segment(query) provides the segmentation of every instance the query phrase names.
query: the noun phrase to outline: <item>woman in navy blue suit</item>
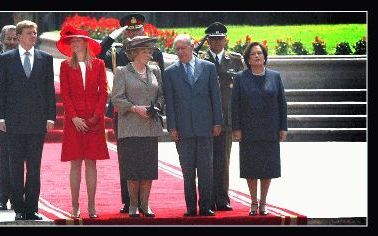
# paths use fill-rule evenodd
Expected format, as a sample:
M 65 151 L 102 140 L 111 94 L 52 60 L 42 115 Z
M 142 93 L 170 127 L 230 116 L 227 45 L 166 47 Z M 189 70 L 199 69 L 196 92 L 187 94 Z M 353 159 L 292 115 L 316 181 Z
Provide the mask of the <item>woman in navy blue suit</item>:
M 249 215 L 253 216 L 257 214 L 264 215 L 268 214 L 266 206 L 266 199 L 268 191 L 272 178 L 277 178 L 281 176 L 280 157 L 280 141 L 285 141 L 287 136 L 287 105 L 285 97 L 283 84 L 279 72 L 274 71 L 266 68 L 267 56 L 267 50 L 261 43 L 253 42 L 246 49 L 244 53 L 244 60 L 248 68 L 238 73 L 235 78 L 232 96 L 232 123 L 233 135 L 236 140 L 240 142 L 240 177 L 247 179 L 249 189 L 252 201 Z M 260 202 L 257 201 L 257 182 L 260 178 Z

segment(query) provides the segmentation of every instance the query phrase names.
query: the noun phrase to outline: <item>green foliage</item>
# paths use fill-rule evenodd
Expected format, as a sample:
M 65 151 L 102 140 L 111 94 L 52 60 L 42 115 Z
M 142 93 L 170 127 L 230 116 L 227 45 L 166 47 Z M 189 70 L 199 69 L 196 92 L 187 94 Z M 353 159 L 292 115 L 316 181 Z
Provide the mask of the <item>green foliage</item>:
M 352 54 L 352 51 L 348 42 L 341 42 L 336 45 L 336 50 L 335 55 L 348 55 Z
M 277 44 L 275 47 L 275 49 L 276 55 L 287 55 L 289 54 L 290 46 L 290 39 L 284 40 L 278 39 L 276 40 Z
M 302 42 L 298 41 L 294 42 L 291 46 L 291 50 L 295 53 L 293 54 L 300 55 L 307 55 L 309 54 L 308 50 L 304 47 Z
M 327 55 L 326 44 L 326 43 L 317 36 L 316 36 L 314 41 L 312 43 L 315 56 L 316 55 Z
M 366 54 L 366 37 L 363 37 L 363 38 L 357 41 L 353 47 L 355 50 L 354 54 L 358 55 L 362 55 Z

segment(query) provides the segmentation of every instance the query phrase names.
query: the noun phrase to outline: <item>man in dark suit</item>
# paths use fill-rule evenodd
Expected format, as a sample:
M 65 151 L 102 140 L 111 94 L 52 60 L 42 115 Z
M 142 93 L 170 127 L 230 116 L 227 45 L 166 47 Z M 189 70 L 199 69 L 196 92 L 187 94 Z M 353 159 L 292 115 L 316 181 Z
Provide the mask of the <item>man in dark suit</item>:
M 113 47 L 112 46 L 116 38 L 123 34 L 124 39 L 129 38 L 133 38 L 136 36 L 141 36 L 145 35 L 144 28 L 144 23 L 145 19 L 143 15 L 139 14 L 129 14 L 122 18 L 120 21 L 121 28 L 114 31 L 108 36 L 103 39 L 101 43 L 102 50 L 99 57 L 104 60 L 107 68 L 114 71 L 117 66 L 126 66 L 130 61 L 126 55 L 126 52 L 121 43 Z M 125 205 L 120 209 L 120 213 L 129 213 L 129 201 L 130 201 L 125 170 L 125 162 L 118 154 L 120 177 L 121 189 L 122 203 Z M 113 119 L 113 126 L 116 138 L 117 138 L 118 124 L 118 113 L 114 111 L 114 107 L 111 101 L 110 101 L 107 109 L 106 116 Z M 158 65 L 162 73 L 164 72 L 164 68 L 163 53 L 157 48 L 153 48 L 152 61 Z
M 34 48 L 37 38 L 37 25 L 33 22 L 25 20 L 18 23 L 16 27 L 16 33 L 19 40 L 19 44 L 18 48 L 8 51 L 0 56 L 0 130 L 7 133 L 9 156 L 10 154 L 11 185 L 13 206 L 16 214 L 15 220 L 41 220 L 42 218 L 38 213 L 38 203 L 40 191 L 40 173 L 42 153 L 44 138 L 47 131 L 53 128 L 56 115 L 53 63 L 53 57 L 45 52 L 38 50 Z M 24 164 L 26 161 L 26 180 L 24 184 Z
M 241 54 L 233 52 L 225 51 L 226 42 L 227 28 L 221 22 L 214 22 L 208 26 L 205 32 L 208 36 L 207 41 L 208 39 L 209 50 L 198 54 L 200 58 L 214 63 L 216 66 L 218 78 L 220 85 L 222 101 L 222 109 L 225 122 L 220 135 L 214 138 L 213 149 L 214 153 L 213 160 L 213 172 L 214 176 L 213 199 L 212 209 L 219 211 L 228 211 L 232 210 L 228 193 L 229 187 L 229 172 L 230 154 L 232 145 L 231 110 L 231 93 L 233 86 L 233 78 L 236 72 L 243 70 L 244 68 Z
M 196 168 L 198 175 L 199 205 L 200 215 L 207 216 L 214 216 L 215 214 L 211 209 L 211 199 L 213 179 L 213 136 L 218 136 L 221 132 L 221 127 L 223 123 L 221 99 L 220 94 L 220 90 L 214 63 L 199 59 L 193 56 L 194 45 L 189 35 L 182 34 L 175 37 L 174 44 L 179 61 L 168 67 L 165 71 L 163 85 L 166 104 L 167 124 L 170 135 L 172 139 L 176 144 L 184 180 L 184 188 L 187 211 L 184 216 L 193 216 L 197 214 Z
M 10 198 L 11 193 L 10 186 L 10 178 L 9 159 L 9 155 L 8 148 L 6 142 L 7 142 L 6 133 L 0 130 L 0 210 L 7 210 L 7 203 Z M 18 41 L 16 34 L 16 25 L 7 25 L 2 28 L 0 35 L 0 43 L 1 47 L 0 54 L 4 52 L 8 51 L 17 47 Z M 11 205 L 11 210 L 14 207 Z

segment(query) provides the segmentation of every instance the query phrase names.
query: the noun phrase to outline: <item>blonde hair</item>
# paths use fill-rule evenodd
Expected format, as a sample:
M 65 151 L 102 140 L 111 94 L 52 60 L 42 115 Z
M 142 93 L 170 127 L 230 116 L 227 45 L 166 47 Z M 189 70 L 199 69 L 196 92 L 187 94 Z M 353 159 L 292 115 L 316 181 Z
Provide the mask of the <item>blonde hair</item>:
M 37 24 L 33 22 L 28 20 L 23 20 L 25 21 L 22 21 L 18 23 L 17 22 L 16 29 L 16 33 L 17 35 L 21 35 L 23 31 L 23 29 L 28 28 L 36 28 L 36 29 L 38 28 Z
M 92 59 L 93 57 L 90 52 L 89 46 L 87 40 L 86 43 L 86 51 L 84 59 L 84 61 L 86 65 L 89 69 L 92 69 Z M 79 66 L 79 60 L 77 54 L 74 52 L 72 52 L 72 56 L 69 61 L 70 66 L 75 69 L 77 69 Z

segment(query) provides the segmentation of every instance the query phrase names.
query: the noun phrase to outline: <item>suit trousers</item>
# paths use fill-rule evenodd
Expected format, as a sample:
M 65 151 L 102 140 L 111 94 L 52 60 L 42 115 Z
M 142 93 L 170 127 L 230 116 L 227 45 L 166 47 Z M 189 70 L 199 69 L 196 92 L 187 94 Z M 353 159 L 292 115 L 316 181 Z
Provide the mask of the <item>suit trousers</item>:
M 10 160 L 11 186 L 11 193 L 14 209 L 16 213 L 29 213 L 38 212 L 38 203 L 40 192 L 40 173 L 42 154 L 44 140 L 45 134 L 11 134 L 7 133 Z M 24 164 L 26 161 L 26 179 L 24 184 Z
M 214 154 L 213 159 L 213 181 L 214 179 L 213 188 L 213 204 L 216 204 L 218 206 L 223 206 L 230 203 L 228 192 L 229 188 L 229 171 L 230 155 L 232 143 L 232 131 L 226 130 L 227 131 L 222 131 L 220 135 L 214 138 L 213 150 Z
M 9 159 L 9 155 L 7 143 L 6 133 L 1 131 L 0 132 L 0 203 L 7 203 L 10 198 L 10 191 L 11 193 L 10 184 L 10 174 Z
M 184 179 L 184 189 L 186 206 L 188 211 L 197 211 L 196 170 L 197 170 L 198 178 L 199 206 L 200 210 L 209 210 L 211 207 L 213 176 L 213 137 L 192 137 L 188 138 L 182 138 L 175 144 L 179 155 L 179 159 Z

